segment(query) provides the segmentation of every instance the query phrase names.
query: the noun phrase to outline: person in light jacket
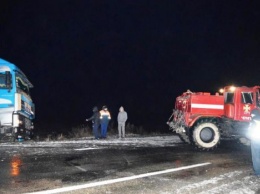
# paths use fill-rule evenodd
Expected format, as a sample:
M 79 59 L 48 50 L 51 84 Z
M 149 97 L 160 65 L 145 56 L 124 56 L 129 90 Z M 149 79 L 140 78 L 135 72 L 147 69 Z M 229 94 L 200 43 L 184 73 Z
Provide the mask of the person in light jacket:
M 100 114 L 101 130 L 101 137 L 102 139 L 106 139 L 107 135 L 107 129 L 110 119 L 111 121 L 111 116 L 109 111 L 108 110 L 107 106 L 104 105 L 102 108 L 103 109 L 99 112 Z
M 117 118 L 118 124 L 118 128 L 119 138 L 125 138 L 125 124 L 127 120 L 128 116 L 127 117 L 127 112 L 125 112 L 123 107 L 121 106 L 119 110 L 118 116 Z

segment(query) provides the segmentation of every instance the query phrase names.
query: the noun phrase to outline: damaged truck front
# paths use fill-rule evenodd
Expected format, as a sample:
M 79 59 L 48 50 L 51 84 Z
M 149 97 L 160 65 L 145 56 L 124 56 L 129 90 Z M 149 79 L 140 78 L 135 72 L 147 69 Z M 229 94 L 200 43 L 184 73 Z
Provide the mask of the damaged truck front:
M 30 90 L 33 86 L 22 71 L 15 65 L 5 60 L 0 59 L 0 141 L 14 141 L 18 139 L 28 139 L 32 137 L 33 131 L 33 125 L 32 121 L 35 117 L 35 107 L 30 95 Z

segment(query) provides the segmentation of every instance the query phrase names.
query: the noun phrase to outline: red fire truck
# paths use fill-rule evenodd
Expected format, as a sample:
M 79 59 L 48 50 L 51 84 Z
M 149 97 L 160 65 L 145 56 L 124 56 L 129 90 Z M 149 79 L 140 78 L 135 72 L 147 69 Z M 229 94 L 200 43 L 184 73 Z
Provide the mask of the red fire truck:
M 170 127 L 170 129 L 177 133 L 183 141 L 189 143 L 199 150 L 212 150 L 216 148 L 220 142 L 220 140 L 225 138 L 240 139 L 244 139 L 246 136 L 246 132 L 251 119 L 250 114 L 251 110 L 256 108 L 260 109 L 260 94 L 259 92 L 260 86 L 248 87 L 243 86 L 241 87 L 227 86 L 219 93 L 212 95 L 207 92 L 194 92 L 188 91 L 177 97 L 175 103 L 175 107 L 172 114 L 167 123 Z

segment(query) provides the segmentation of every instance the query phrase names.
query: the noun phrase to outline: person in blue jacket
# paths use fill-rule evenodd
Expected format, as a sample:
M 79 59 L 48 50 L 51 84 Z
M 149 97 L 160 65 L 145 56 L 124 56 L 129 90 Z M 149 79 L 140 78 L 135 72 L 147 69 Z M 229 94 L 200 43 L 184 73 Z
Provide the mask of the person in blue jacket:
M 92 121 L 93 132 L 95 139 L 99 139 L 100 137 L 99 129 L 100 123 L 100 114 L 98 109 L 95 105 L 95 107 L 93 107 L 93 115 L 89 118 L 85 120 L 88 121 Z
M 100 114 L 101 131 L 101 138 L 105 139 L 107 136 L 107 130 L 110 119 L 111 121 L 111 116 L 109 111 L 108 110 L 107 106 L 103 106 L 101 111 L 99 112 Z
M 253 166 L 254 173 L 256 176 L 260 176 L 260 113 L 258 109 L 254 109 L 251 113 L 251 123 L 249 129 L 250 136 L 251 142 L 251 151 Z

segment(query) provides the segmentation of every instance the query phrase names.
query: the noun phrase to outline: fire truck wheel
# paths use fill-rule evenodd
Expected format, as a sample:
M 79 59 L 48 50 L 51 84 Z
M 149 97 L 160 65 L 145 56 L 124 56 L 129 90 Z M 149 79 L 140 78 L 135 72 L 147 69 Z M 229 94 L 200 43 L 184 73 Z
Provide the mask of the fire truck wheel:
M 214 123 L 202 121 L 195 126 L 193 133 L 193 139 L 195 146 L 199 149 L 206 150 L 210 150 L 216 148 L 220 141 L 220 133 L 218 128 Z

